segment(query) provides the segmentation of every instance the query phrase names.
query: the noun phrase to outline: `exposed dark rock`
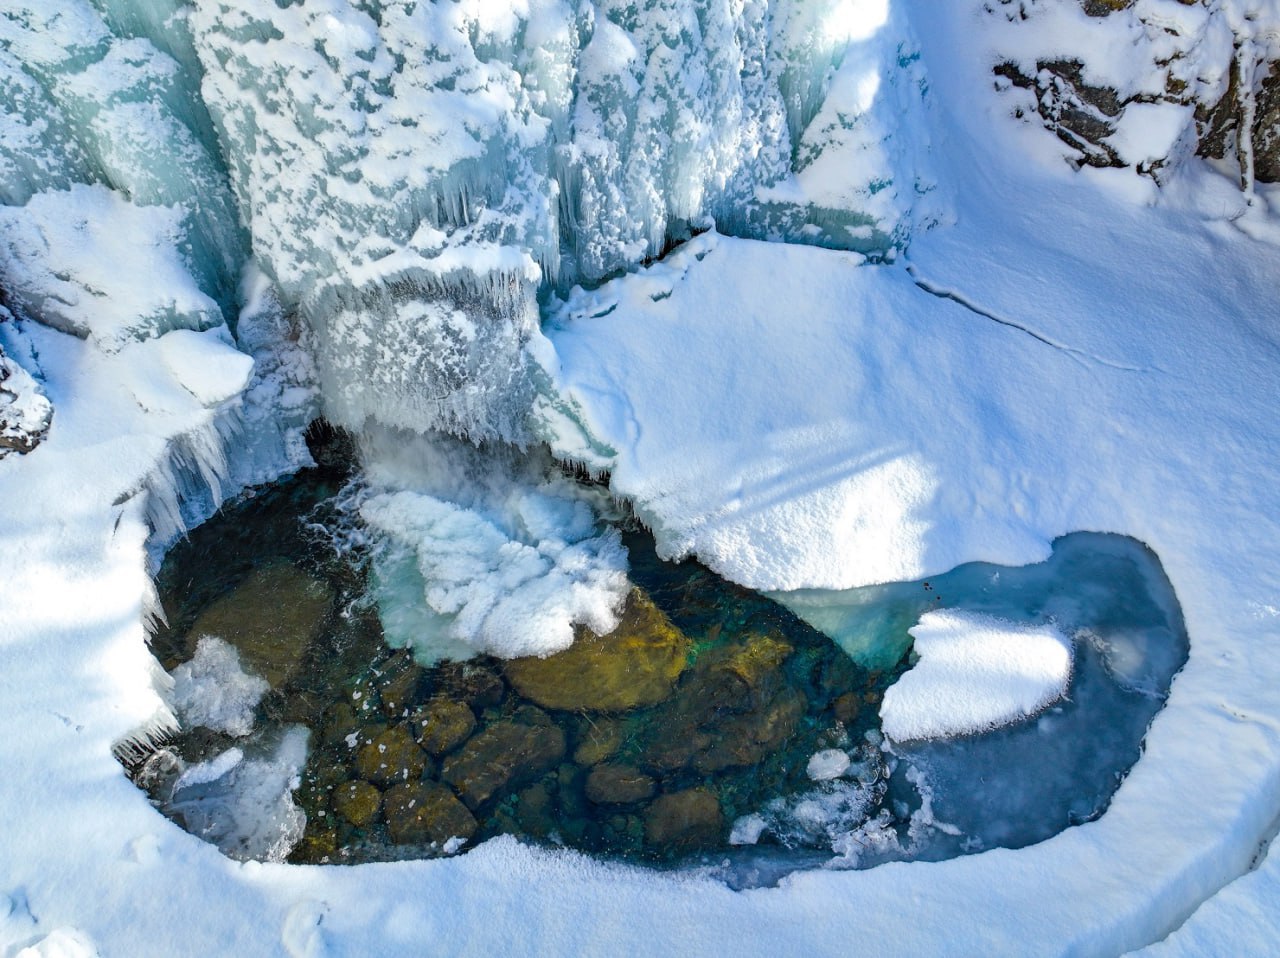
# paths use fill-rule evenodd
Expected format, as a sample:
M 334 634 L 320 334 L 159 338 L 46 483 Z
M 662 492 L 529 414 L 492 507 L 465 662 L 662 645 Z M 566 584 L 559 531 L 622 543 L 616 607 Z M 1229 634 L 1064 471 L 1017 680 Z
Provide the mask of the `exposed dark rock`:
M 512 721 L 500 721 L 489 726 L 468 740 L 461 749 L 444 760 L 442 778 L 454 787 L 469 807 L 476 810 L 500 790 L 516 788 L 533 780 L 555 767 L 565 752 L 564 733 L 555 725 L 529 725 Z
M 447 787 L 435 782 L 402 783 L 389 789 L 384 795 L 384 812 L 390 839 L 397 844 L 443 844 L 452 838 L 471 839 L 478 827 L 476 820 L 468 810 Z
M 1134 4 L 1135 0 L 1081 0 L 1082 7 L 1087 15 L 1094 17 L 1105 17 L 1117 11 L 1129 8 Z
M 1037 61 L 1035 76 L 1026 75 L 1012 62 L 999 63 L 993 71 L 1017 86 L 1034 92 L 1037 110 L 1045 126 L 1077 152 L 1079 164 L 1099 167 L 1121 167 L 1127 164 L 1105 139 L 1115 133 L 1117 120 L 1125 105 L 1115 90 L 1108 87 L 1091 85 L 1084 81 L 1084 64 L 1077 60 Z
M 33 377 L 0 349 L 0 458 L 11 452 L 26 454 L 33 450 L 47 435 L 52 420 L 52 407 Z M 0 317 L 9 315 L 0 306 Z
M 544 658 L 530 657 L 511 660 L 504 665 L 507 677 L 521 694 L 545 707 L 557 709 L 619 712 L 664 701 L 671 693 L 676 680 L 685 669 L 692 644 L 641 590 L 635 588 L 628 598 L 617 629 L 602 637 L 581 626 L 576 630 L 574 644 L 563 652 Z

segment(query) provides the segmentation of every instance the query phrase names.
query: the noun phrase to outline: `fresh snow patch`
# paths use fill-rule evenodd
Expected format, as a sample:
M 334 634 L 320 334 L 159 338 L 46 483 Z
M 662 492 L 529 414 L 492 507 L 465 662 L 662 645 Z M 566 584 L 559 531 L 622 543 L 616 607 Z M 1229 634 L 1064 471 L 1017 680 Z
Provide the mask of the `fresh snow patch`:
M 971 613 L 951 610 L 926 613 L 910 632 L 919 661 L 886 691 L 879 711 L 885 736 L 898 742 L 973 734 L 1017 721 L 1041 710 L 1065 694 L 1072 672 L 1072 641 L 1053 625 L 1027 626 Z

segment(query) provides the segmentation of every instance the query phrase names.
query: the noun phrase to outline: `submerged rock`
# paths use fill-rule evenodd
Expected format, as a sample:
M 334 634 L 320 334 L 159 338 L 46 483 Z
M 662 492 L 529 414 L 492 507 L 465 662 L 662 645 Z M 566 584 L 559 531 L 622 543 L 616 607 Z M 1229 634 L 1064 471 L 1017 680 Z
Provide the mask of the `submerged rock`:
M 303 572 L 290 563 L 278 562 L 256 569 L 239 586 L 210 605 L 197 619 L 188 633 L 187 646 L 193 654 L 199 638 L 208 635 L 220 638 L 236 648 L 246 669 L 264 679 L 274 688 L 282 687 L 298 667 L 307 648 L 316 637 L 329 615 L 333 599 L 328 583 Z
M 567 650 L 545 658 L 532 657 L 509 660 L 505 666 L 506 676 L 519 693 L 543 706 L 553 709 L 622 712 L 636 707 L 652 705 L 668 698 L 687 663 L 692 644 L 640 589 L 633 589 L 627 600 L 618 627 L 603 637 L 581 626 L 576 631 L 574 644 Z
M 453 750 L 470 736 L 476 727 L 475 716 L 470 708 L 462 703 L 440 698 L 431 700 L 414 714 L 413 721 L 418 733 L 418 739 L 424 749 L 433 756 L 441 756 Z
M 379 789 L 367 782 L 351 781 L 336 787 L 333 792 L 332 804 L 335 811 L 353 825 L 360 828 L 366 827 L 376 819 L 382 803 L 382 794 Z
M 395 844 L 419 844 L 434 843 L 442 845 L 453 838 L 470 839 L 478 827 L 476 820 L 448 787 L 435 782 L 397 784 L 385 793 L 385 816 L 389 835 Z
M 583 720 L 579 725 L 575 749 L 572 756 L 575 763 L 582 766 L 593 766 L 613 756 L 623 744 L 625 737 L 625 726 L 621 720 L 602 716 L 589 720 L 583 715 Z
M 719 844 L 724 827 L 724 818 L 716 797 L 705 789 L 696 788 L 661 796 L 654 801 L 644 813 L 645 841 L 655 848 L 685 850 L 709 847 Z
M 652 778 L 633 766 L 604 764 L 593 768 L 586 779 L 585 792 L 588 799 L 597 804 L 630 804 L 646 800 L 655 793 L 655 783 Z
M 556 766 L 565 752 L 565 738 L 562 730 L 551 724 L 530 725 L 514 721 L 499 721 L 472 737 L 459 751 L 443 761 L 442 778 L 456 789 L 468 807 L 476 810 L 500 790 L 517 787 L 539 777 Z
M 499 705 L 505 697 L 506 687 L 502 677 L 493 669 L 473 662 L 444 662 L 432 669 L 432 691 L 439 696 L 465 703 L 478 710 Z
M 401 726 L 395 726 L 381 733 L 359 749 L 356 759 L 356 768 L 361 778 L 379 785 L 416 781 L 422 777 L 428 768 L 430 760 L 408 730 Z

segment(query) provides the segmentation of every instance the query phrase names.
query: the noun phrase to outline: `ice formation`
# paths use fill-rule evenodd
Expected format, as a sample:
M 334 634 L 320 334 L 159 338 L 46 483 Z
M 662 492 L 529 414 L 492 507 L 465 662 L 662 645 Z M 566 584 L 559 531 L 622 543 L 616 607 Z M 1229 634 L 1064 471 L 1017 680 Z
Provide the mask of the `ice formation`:
M 929 612 L 910 630 L 918 662 L 886 691 L 880 710 L 883 732 L 897 742 L 972 734 L 1023 719 L 1050 705 L 1066 692 L 1072 669 L 1072 641 L 1053 625 L 1024 626 L 962 611 Z
M 924 87 L 908 26 L 886 0 L 734 5 L 719 0 L 635 5 L 537 1 L 516 5 L 313 2 L 268 6 L 242 0 L 216 0 L 192 11 L 194 43 L 205 70 L 202 93 L 217 126 L 258 258 L 311 323 L 328 416 L 356 429 L 369 418 L 400 428 L 436 428 L 480 438 L 526 439 L 523 417 L 533 393 L 523 347 L 537 332 L 538 285 L 594 281 L 662 252 L 667 242 L 711 221 L 735 232 L 879 249 L 903 240 L 929 183 L 920 137 L 899 134 L 918 115 Z M 872 97 L 881 76 L 896 95 Z M 838 183 L 822 164 L 842 166 Z
M 614 628 L 617 609 L 627 593 L 626 553 L 616 529 L 603 527 L 599 516 L 613 511 L 607 498 L 580 487 L 557 472 L 547 458 L 481 450 L 448 438 L 376 432 L 364 436 L 367 487 L 360 496 L 359 516 L 375 536 L 374 559 L 375 593 L 389 644 L 413 648 L 418 659 L 427 664 L 445 657 L 466 659 L 480 650 L 504 657 L 551 654 L 573 643 L 572 626 L 582 623 L 602 633 Z
M 172 702 L 179 717 L 187 727 L 202 727 L 223 732 L 234 737 L 244 737 L 252 731 L 256 706 L 270 687 L 266 681 L 243 671 L 235 648 L 216 636 L 203 636 L 198 639 L 194 657 L 173 670 Z
M 258 743 L 260 755 L 249 757 L 237 746 L 185 771 L 175 784 L 166 812 L 180 817 L 190 831 L 208 840 L 229 856 L 242 861 L 282 861 L 301 835 L 306 819 L 291 799 L 306 757 L 307 731 L 300 727 L 292 727 L 275 743 Z

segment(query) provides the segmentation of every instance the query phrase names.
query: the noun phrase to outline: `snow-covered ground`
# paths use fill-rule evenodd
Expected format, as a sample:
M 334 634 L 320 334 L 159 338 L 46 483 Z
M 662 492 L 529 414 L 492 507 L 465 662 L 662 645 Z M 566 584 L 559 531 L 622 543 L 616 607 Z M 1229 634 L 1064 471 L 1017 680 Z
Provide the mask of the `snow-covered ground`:
M 975 4 L 908 3 L 933 92 L 933 165 L 954 221 L 916 238 L 903 262 L 875 268 L 844 254 L 710 238 L 686 249 L 679 279 L 667 263 L 591 295 L 620 303 L 609 316 L 561 315 L 543 355 L 596 441 L 563 451 L 608 464 L 672 551 L 692 549 L 732 575 L 763 587 L 848 586 L 895 576 L 940 573 L 959 560 L 1042 558 L 1052 537 L 1079 528 L 1132 534 L 1157 552 L 1182 603 L 1192 651 L 1138 763 L 1103 817 L 1036 846 L 941 862 L 793 874 L 777 888 L 736 892 L 696 874 L 659 874 L 496 840 L 455 859 L 335 868 L 235 863 L 161 817 L 124 777 L 110 747 L 139 727 L 168 721 L 143 633 L 149 603 L 144 488 L 161 493 L 172 450 L 209 467 L 249 370 L 222 330 L 178 330 L 107 353 L 61 332 L 31 330 L 55 413 L 49 437 L 32 454 L 0 460 L 0 769 L 0 954 L 138 955 L 661 954 L 1113 954 L 1150 944 L 1191 919 L 1154 954 L 1265 953 L 1277 922 L 1275 856 L 1240 881 L 1280 813 L 1280 660 L 1269 652 L 1280 637 L 1280 422 L 1276 417 L 1280 252 L 1264 186 L 1248 205 L 1234 181 L 1189 163 L 1161 197 L 1131 170 L 1072 172 L 1054 139 L 1037 126 L 1009 124 Z M 206 479 L 262 474 L 268 461 L 206 469 Z M 862 555 L 849 529 L 866 529 L 872 544 Z M 659 369 L 620 361 L 625 355 L 663 360 Z

